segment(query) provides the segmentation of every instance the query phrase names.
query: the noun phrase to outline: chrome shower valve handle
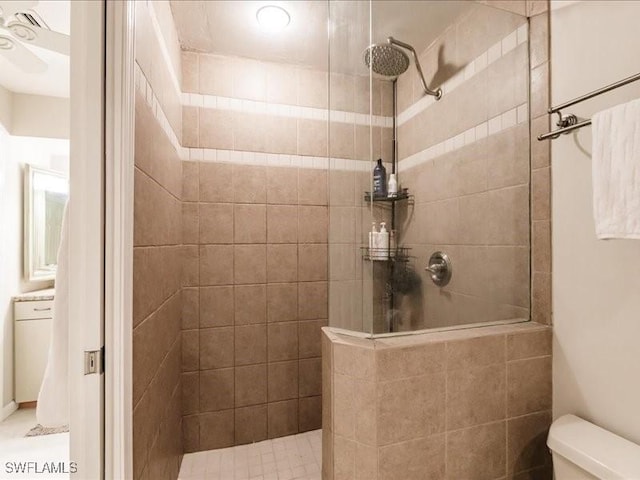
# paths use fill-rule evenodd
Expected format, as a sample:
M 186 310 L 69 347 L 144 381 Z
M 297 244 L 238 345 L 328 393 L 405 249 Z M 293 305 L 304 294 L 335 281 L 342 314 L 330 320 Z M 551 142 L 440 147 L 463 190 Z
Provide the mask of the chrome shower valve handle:
M 438 251 L 432 254 L 426 267 L 425 266 L 425 271 L 429 272 L 432 282 L 440 287 L 446 286 L 450 281 L 452 274 L 452 265 L 450 259 L 446 253 Z

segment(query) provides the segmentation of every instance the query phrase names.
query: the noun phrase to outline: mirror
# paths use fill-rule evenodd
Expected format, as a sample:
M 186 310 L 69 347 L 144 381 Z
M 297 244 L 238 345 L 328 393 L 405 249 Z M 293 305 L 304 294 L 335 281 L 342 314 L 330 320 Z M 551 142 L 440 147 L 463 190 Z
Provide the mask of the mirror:
M 25 233 L 24 237 L 25 276 L 28 281 L 47 280 L 54 280 L 57 266 L 57 254 L 60 242 L 64 209 L 68 196 L 68 179 L 61 173 L 29 165 L 25 167 L 25 189 L 24 216 Z

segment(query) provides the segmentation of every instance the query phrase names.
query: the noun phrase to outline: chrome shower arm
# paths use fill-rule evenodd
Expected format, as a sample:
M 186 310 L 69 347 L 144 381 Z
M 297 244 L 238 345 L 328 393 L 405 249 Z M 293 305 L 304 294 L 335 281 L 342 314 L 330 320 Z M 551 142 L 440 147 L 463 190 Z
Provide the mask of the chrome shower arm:
M 442 96 L 442 89 L 440 88 L 434 91 L 428 87 L 424 77 L 418 57 L 417 53 L 414 48 L 410 45 L 396 39 L 392 37 L 388 37 L 387 40 L 388 43 L 398 46 L 410 51 L 412 53 L 425 93 L 432 96 L 436 97 L 436 100 L 439 100 Z

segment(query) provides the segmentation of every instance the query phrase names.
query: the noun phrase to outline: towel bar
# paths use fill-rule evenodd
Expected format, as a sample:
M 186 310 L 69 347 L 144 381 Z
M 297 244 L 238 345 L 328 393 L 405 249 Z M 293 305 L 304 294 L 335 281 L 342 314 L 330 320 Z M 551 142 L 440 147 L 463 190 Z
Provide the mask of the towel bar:
M 560 117 L 556 125 L 562 128 L 537 136 L 538 141 L 558 138 L 561 134 L 565 134 L 591 124 L 591 119 L 579 121 L 577 117 L 571 114 L 566 116 L 562 115 L 561 110 L 574 105 L 633 82 L 640 80 L 640 73 L 639 73 L 626 78 L 586 94 L 564 103 L 551 108 L 548 111 L 549 114 L 557 113 Z

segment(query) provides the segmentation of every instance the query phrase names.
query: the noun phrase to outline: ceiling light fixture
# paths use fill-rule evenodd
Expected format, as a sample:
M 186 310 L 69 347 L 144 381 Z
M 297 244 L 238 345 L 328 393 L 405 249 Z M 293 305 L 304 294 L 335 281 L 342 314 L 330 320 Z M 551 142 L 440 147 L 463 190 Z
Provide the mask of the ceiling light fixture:
M 281 7 L 274 5 L 266 5 L 257 10 L 256 16 L 258 23 L 264 32 L 275 33 L 282 31 L 290 22 L 290 16 L 288 12 Z

